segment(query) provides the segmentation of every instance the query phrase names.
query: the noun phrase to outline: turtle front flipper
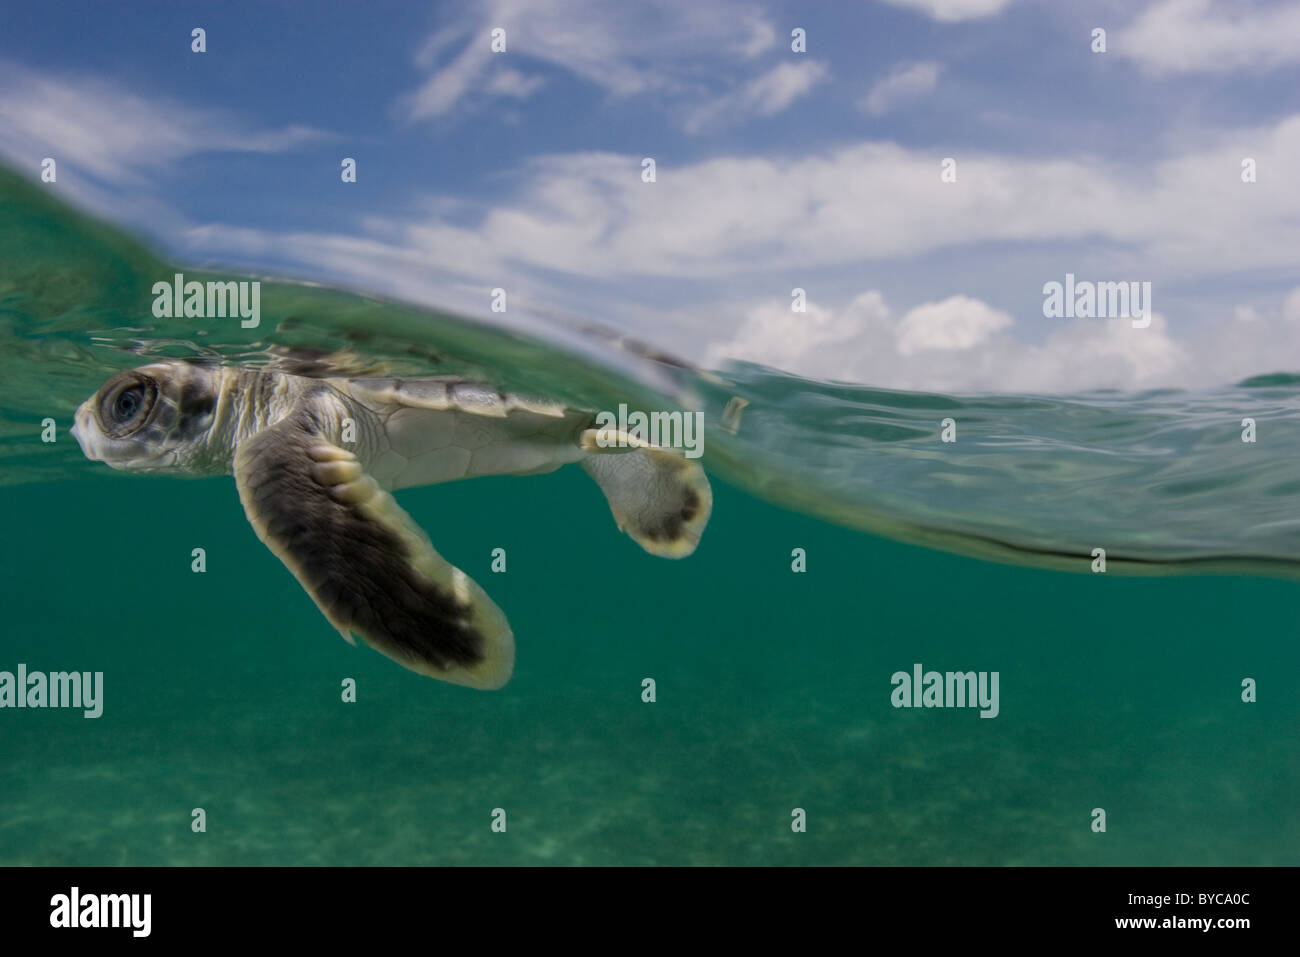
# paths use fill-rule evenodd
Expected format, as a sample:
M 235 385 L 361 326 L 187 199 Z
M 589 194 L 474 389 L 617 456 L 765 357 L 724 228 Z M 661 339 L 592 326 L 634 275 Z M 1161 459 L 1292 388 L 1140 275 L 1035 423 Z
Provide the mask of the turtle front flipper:
M 355 632 L 372 647 L 411 670 L 443 680 L 480 689 L 496 689 L 508 682 L 514 663 L 514 638 L 504 615 L 482 589 L 461 570 L 444 561 L 409 515 L 364 471 L 354 455 L 317 434 L 314 416 L 300 412 L 238 443 L 233 468 L 243 507 L 258 536 L 291 570 L 327 618 L 346 637 Z

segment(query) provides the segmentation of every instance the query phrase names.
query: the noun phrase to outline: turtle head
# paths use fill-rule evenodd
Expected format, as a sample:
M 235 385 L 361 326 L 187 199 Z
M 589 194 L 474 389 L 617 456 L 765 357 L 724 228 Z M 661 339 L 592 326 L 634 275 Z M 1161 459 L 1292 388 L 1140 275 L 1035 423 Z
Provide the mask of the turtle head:
M 195 365 L 177 360 L 165 360 L 114 375 L 95 394 L 78 408 L 72 433 L 88 459 L 103 462 L 116 469 L 142 471 L 212 472 L 213 454 L 209 447 L 210 432 L 218 405 L 221 367 Z

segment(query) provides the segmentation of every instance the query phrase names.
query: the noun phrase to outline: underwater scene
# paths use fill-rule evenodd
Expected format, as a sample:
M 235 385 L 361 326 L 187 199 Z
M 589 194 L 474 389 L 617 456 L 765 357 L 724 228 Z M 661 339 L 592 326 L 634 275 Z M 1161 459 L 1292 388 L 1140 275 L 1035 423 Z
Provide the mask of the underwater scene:
M 1300 379 L 1268 376 L 1216 391 L 1066 396 L 944 396 L 817 382 L 751 364 L 704 371 L 590 330 L 561 329 L 551 342 L 345 292 L 288 283 L 262 283 L 260 328 L 205 330 L 149 317 L 154 277 L 177 273 L 125 234 L 76 214 L 9 172 L 3 175 L 0 291 L 5 633 L 0 859 L 7 864 L 1294 864 L 1300 841 L 1295 577 L 1300 499 Z M 518 651 L 510 683 L 486 692 L 433 680 L 342 639 L 249 525 L 231 476 L 134 475 L 88 461 L 69 431 L 78 407 L 116 373 L 168 359 L 198 368 L 291 369 L 307 378 L 458 378 L 583 409 L 683 409 L 700 413 L 699 455 L 712 489 L 712 513 L 693 556 L 665 561 L 620 532 L 597 486 L 576 467 L 411 488 L 397 498 L 441 555 L 481 585 L 508 618 Z M 58 707 L 55 674 L 83 672 L 84 707 Z M 1242 443 L 1240 418 L 1252 417 L 1269 443 Z
M 1300 19 L 1286 4 L 1066 0 L 903 0 L 797 5 L 755 0 L 218 3 L 68 1 L 6 16 L 0 66 L 0 866 L 1196 866 L 1300 865 L 1300 304 Z M 75 926 L 77 876 L 61 874 L 50 927 Z M 1105 916 L 1170 889 L 1133 885 Z

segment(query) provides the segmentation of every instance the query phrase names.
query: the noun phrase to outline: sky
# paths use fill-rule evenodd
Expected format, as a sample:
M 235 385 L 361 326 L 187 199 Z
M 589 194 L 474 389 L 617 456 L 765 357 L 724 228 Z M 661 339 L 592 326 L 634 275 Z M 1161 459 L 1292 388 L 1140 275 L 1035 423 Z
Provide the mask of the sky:
M 236 2 L 6 4 L 0 29 L 0 158 L 37 180 L 45 157 L 57 160 L 57 180 L 43 187 L 130 229 L 181 263 L 317 281 L 487 317 L 495 287 L 507 290 L 507 310 L 545 309 L 593 320 L 710 367 L 738 358 L 817 378 L 941 392 L 1046 392 L 1212 386 L 1275 370 L 1300 372 L 1300 4 L 1215 0 L 872 0 L 805 4 L 726 1 Z M 1151 320 L 1045 316 L 1045 285 L 1076 281 L 1150 283 Z M 343 159 L 356 160 L 356 182 L 343 182 Z M 204 30 L 205 52 L 193 51 L 195 28 Z

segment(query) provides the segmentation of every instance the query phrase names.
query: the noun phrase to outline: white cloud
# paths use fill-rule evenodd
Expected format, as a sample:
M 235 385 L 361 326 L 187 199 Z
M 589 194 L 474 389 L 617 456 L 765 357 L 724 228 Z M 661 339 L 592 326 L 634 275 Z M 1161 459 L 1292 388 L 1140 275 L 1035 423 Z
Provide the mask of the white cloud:
M 144 98 L 104 80 L 76 77 L 51 77 L 0 61 L 0 152 L 21 168 L 33 168 L 45 155 L 54 158 L 60 167 L 80 171 L 107 184 L 137 186 L 148 183 L 151 175 L 168 168 L 175 160 L 200 153 L 223 151 L 278 153 L 326 137 L 322 132 L 301 126 L 257 130 L 226 111 L 198 109 L 157 97 Z
M 896 106 L 919 98 L 933 91 L 937 83 L 940 71 L 939 64 L 932 62 L 917 62 L 898 66 L 884 79 L 874 85 L 862 103 L 862 109 L 874 116 L 883 115 Z
M 784 63 L 755 79 L 743 87 L 742 102 L 764 116 L 774 115 L 785 110 L 796 100 L 807 94 L 826 74 L 825 63 L 804 60 L 797 63 Z
M 698 132 L 707 127 L 738 122 L 753 115 L 772 116 L 781 113 L 797 100 L 807 94 L 827 76 L 827 69 L 824 63 L 812 60 L 802 60 L 794 63 L 783 63 L 756 77 L 739 88 L 691 111 L 684 125 L 687 132 Z
M 839 309 L 809 302 L 807 314 L 792 313 L 788 303 L 768 301 L 750 306 L 730 337 L 713 342 L 705 354 L 706 364 L 716 367 L 728 359 L 751 361 L 814 378 L 865 383 L 882 388 L 960 392 L 1061 393 L 1096 389 L 1197 388 L 1233 382 L 1263 372 L 1296 371 L 1300 347 L 1300 291 L 1297 287 L 1280 304 L 1263 309 L 1242 304 L 1229 312 L 1223 322 L 1176 339 L 1165 316 L 1156 312 L 1148 328 L 1134 328 L 1130 319 L 1047 319 L 1037 316 L 1015 323 L 1010 316 L 978 300 L 962 296 L 917 306 L 897 319 L 878 290 L 863 293 Z M 1050 325 L 1040 344 L 1026 342 L 1015 326 L 1041 322 Z M 706 313 L 716 318 L 718 307 Z
M 1220 73 L 1241 70 L 1267 70 L 1284 64 L 1300 62 L 1300 5 L 1288 3 L 1273 7 L 1231 5 L 1209 0 L 1167 0 L 1146 10 L 1113 40 L 1110 48 L 1117 54 L 1135 60 L 1145 72 L 1157 75 L 1187 73 Z
M 941 183 L 939 161 L 946 151 L 911 149 L 884 142 L 859 143 L 791 159 L 719 157 L 681 166 L 660 164 L 656 184 L 641 182 L 640 156 L 599 153 L 566 154 L 537 159 L 517 172 L 520 191 L 449 222 L 436 215 L 374 222 L 386 241 L 440 263 L 471 263 L 482 275 L 525 267 L 596 279 L 636 276 L 710 279 L 899 259 L 992 241 L 1009 244 L 1087 243 L 1094 252 L 1110 248 L 1117 262 L 1159 264 L 1163 276 L 1218 275 L 1246 269 L 1293 270 L 1300 241 L 1300 180 L 1283 174 L 1300 152 L 1300 115 L 1269 128 L 1242 131 L 1198 144 L 1195 151 L 1163 160 L 1141 151 L 1127 165 L 958 151 L 958 182 Z M 1258 160 L 1260 182 L 1243 185 L 1239 173 L 1243 154 Z
M 882 388 L 963 392 L 1047 392 L 1102 388 L 1136 388 L 1188 378 L 1193 366 L 1184 348 L 1170 338 L 1164 318 L 1157 313 L 1147 329 L 1134 329 L 1130 320 L 1076 320 L 1049 334 L 1041 345 L 1023 343 L 1008 333 L 1014 322 L 1010 316 L 978 300 L 963 296 L 920 305 L 896 319 L 877 290 L 856 296 L 844 309 L 832 310 L 810 303 L 807 314 L 794 314 L 785 303 L 754 306 L 731 339 L 713 344 L 706 354 L 710 366 L 730 358 L 758 362 L 810 377 L 867 383 Z
M 898 324 L 897 347 L 898 353 L 906 357 L 926 350 L 951 351 L 967 350 L 984 342 L 994 333 L 1012 324 L 1013 318 L 1006 313 L 992 308 L 981 301 L 964 296 L 954 296 L 940 302 L 924 304 L 909 311 Z
M 998 14 L 1014 0 L 882 0 L 890 5 L 915 10 L 939 22 L 956 22 L 993 16 Z
M 859 295 L 846 309 L 832 310 L 814 302 L 807 302 L 805 313 L 794 313 L 788 303 L 770 302 L 747 309 L 744 321 L 732 339 L 709 345 L 704 362 L 716 366 L 728 358 L 741 359 L 795 372 L 833 378 L 852 378 L 846 374 L 851 367 L 858 364 L 868 343 L 892 340 L 893 324 L 888 307 L 878 290 Z M 855 353 L 853 358 L 846 358 L 842 352 L 848 346 Z
M 490 50 L 476 46 L 468 46 L 448 64 L 426 80 L 418 89 L 404 98 L 403 109 L 411 120 L 421 120 L 439 117 L 449 112 L 477 84 L 482 87 L 487 85 L 481 78 L 491 56 Z
M 1300 327 L 1300 287 L 1291 292 L 1284 302 L 1282 309 L 1282 316 L 1285 322 Z
M 510 97 L 523 100 L 527 98 L 543 85 L 544 81 L 541 77 L 533 76 L 526 76 L 517 71 L 510 69 L 506 69 L 495 73 L 488 83 L 485 89 L 490 95 Z
M 698 98 L 701 92 L 696 67 L 703 57 L 721 64 L 742 64 L 775 45 L 777 31 L 750 6 L 735 0 L 712 0 L 708 3 L 680 0 L 612 5 L 595 0 L 571 0 L 560 5 L 542 0 L 493 0 L 489 3 L 449 7 L 453 21 L 432 35 L 419 50 L 416 65 L 434 72 L 399 104 L 402 113 L 411 121 L 435 118 L 473 100 L 474 95 L 501 95 L 503 86 L 489 76 L 498 63 L 516 56 L 576 75 L 618 98 L 652 92 L 671 98 Z M 506 31 L 506 54 L 493 53 L 490 46 L 491 31 L 499 27 Z

